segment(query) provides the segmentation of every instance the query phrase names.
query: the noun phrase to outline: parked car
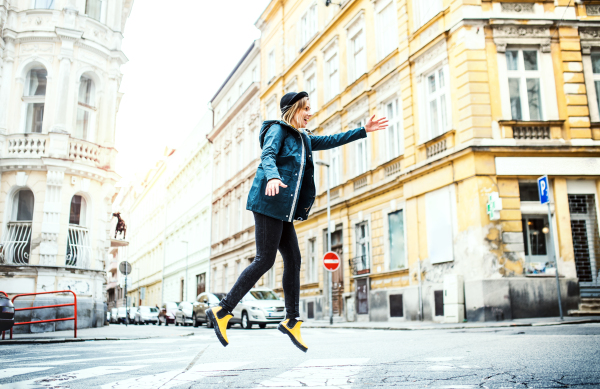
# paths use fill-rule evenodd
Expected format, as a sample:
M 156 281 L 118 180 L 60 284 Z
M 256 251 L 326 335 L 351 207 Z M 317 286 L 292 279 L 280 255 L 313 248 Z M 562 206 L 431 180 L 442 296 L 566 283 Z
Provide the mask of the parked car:
M 158 325 L 164 324 L 167 325 L 175 322 L 175 316 L 178 309 L 178 302 L 164 302 L 161 307 L 158 318 L 159 320 Z
M 147 324 L 152 323 L 156 325 L 158 322 L 158 314 L 159 310 L 155 307 L 147 306 L 140 306 L 137 310 L 135 314 L 134 324 Z
M 266 288 L 253 288 L 244 296 L 240 302 L 232 312 L 234 316 L 230 321 L 231 324 L 240 324 L 245 329 L 251 329 L 254 324 L 258 324 L 260 328 L 265 328 L 267 324 L 281 322 L 285 316 L 285 305 L 283 300 L 274 292 L 270 289 Z
M 197 296 L 196 301 L 193 305 L 192 324 L 196 327 L 206 322 L 207 323 L 207 327 L 211 328 L 211 324 L 210 320 L 207 320 L 206 314 L 206 310 L 211 307 L 218 305 L 221 299 L 225 297 L 226 293 L 216 293 L 204 292 Z
M 128 308 L 129 316 L 129 322 L 130 324 L 134 323 L 135 317 L 135 315 L 138 309 L 137 307 L 130 307 Z
M 118 307 L 117 310 L 116 322 L 118 323 L 125 324 L 126 320 L 126 307 Z
M 181 325 L 184 326 L 188 324 L 193 325 L 193 302 L 182 302 L 178 304 L 178 309 L 176 312 L 175 322 L 175 326 Z
M 112 308 L 110 312 L 111 312 L 110 319 L 110 323 L 119 323 L 118 318 L 118 308 Z

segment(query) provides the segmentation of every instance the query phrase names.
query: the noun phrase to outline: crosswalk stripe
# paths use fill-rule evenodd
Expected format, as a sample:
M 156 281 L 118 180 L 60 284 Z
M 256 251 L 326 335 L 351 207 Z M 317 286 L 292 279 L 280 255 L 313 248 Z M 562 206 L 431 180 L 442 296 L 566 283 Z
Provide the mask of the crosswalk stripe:
M 36 362 L 42 359 L 55 359 L 57 358 L 56 354 L 51 356 L 47 356 L 29 357 L 18 358 L 8 359 L 0 359 L 0 364 L 5 363 L 12 363 L 32 361 L 36 361 Z M 71 354 L 67 355 L 61 355 L 61 357 L 70 357 L 80 355 L 78 354 Z
M 339 388 L 350 388 L 355 377 L 360 371 L 369 359 L 366 358 L 348 358 L 344 359 L 313 359 L 303 363 L 277 376 L 260 383 L 260 388 L 267 387 L 271 389 L 305 386 L 313 388 L 328 388 L 332 387 Z
M 0 370 L 0 379 L 9 378 L 18 375 L 33 373 L 53 368 L 51 367 L 32 367 L 28 368 L 9 368 Z
M 55 387 L 57 384 L 62 386 L 66 383 L 77 380 L 92 378 L 105 375 L 121 373 L 133 370 L 138 370 L 147 366 L 141 365 L 136 365 L 134 366 L 101 366 L 85 369 L 39 378 L 19 382 L 0 385 L 0 389 L 24 389 L 46 387 Z
M 123 388 L 132 389 L 168 389 L 188 383 L 194 382 L 206 377 L 213 376 L 218 376 L 224 373 L 238 368 L 251 362 L 220 362 L 216 363 L 207 363 L 196 366 L 187 371 L 183 369 L 174 370 L 166 372 L 148 376 L 137 377 L 111 383 L 102 386 L 101 389 L 119 389 Z
M 111 355 L 113 356 L 90 358 L 84 359 L 78 358 L 80 359 L 72 359 L 52 361 L 41 362 L 39 363 L 35 362 L 28 363 L 30 362 L 22 362 L 21 365 L 36 366 L 54 366 L 70 364 L 77 364 L 91 362 L 91 361 L 112 360 L 119 358 L 131 358 L 131 355 Z M 161 352 L 161 355 L 164 355 L 180 353 L 180 351 L 175 351 L 171 352 Z

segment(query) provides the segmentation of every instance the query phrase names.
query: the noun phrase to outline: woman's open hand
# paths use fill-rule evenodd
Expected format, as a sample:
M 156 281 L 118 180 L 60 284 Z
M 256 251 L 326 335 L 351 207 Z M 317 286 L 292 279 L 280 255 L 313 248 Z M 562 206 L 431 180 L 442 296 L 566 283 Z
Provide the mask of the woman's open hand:
M 265 194 L 268 196 L 274 196 L 279 193 L 279 187 L 287 188 L 287 184 L 286 186 L 281 180 L 277 179 L 271 179 L 267 184 Z
M 374 114 L 368 121 L 365 127 L 366 132 L 372 132 L 380 130 L 382 130 L 388 127 L 388 121 L 386 117 L 384 117 L 378 120 L 372 120 L 376 117 L 375 116 Z

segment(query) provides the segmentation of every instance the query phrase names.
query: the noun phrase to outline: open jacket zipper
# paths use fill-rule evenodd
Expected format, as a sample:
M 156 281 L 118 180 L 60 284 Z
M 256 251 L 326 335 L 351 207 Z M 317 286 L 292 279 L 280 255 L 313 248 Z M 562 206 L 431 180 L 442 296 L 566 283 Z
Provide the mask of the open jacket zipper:
M 291 209 L 288 221 L 291 222 L 293 221 L 295 207 L 296 207 L 297 200 L 303 173 L 305 160 L 305 150 L 304 141 L 301 133 L 299 133 L 302 147 L 301 161 L 300 170 L 298 175 L 298 179 L 295 191 Z

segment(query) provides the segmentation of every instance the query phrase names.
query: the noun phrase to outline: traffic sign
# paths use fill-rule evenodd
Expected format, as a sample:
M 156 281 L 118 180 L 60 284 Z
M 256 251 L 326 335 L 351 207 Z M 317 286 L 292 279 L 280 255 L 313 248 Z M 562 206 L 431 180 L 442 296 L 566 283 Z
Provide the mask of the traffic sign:
M 120 272 L 124 275 L 127 275 L 131 273 L 132 267 L 127 261 L 122 261 L 119 266 L 119 268 Z
M 547 176 L 543 176 L 537 179 L 538 186 L 538 191 L 541 204 L 544 204 L 549 203 L 549 191 L 548 178 Z
M 326 270 L 332 272 L 336 271 L 339 267 L 341 262 L 341 260 L 338 254 L 334 252 L 326 252 L 323 258 L 323 264 Z

